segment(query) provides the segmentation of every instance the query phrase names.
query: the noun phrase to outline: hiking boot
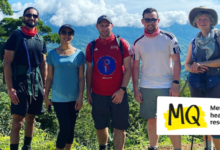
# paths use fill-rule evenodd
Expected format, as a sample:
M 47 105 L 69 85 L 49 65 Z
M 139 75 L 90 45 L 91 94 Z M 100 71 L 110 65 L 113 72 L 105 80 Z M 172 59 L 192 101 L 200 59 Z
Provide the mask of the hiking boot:
M 156 146 L 152 147 L 151 145 L 149 148 L 148 146 L 148 150 L 158 150 L 158 147 Z
M 23 150 L 31 150 L 31 146 L 25 145 L 27 146 L 23 146 L 22 149 Z

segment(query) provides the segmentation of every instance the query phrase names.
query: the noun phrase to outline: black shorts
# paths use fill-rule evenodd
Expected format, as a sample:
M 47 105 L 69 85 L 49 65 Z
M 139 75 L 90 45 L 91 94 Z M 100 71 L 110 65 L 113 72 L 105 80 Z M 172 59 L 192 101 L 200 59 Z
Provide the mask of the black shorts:
M 103 129 L 109 126 L 109 119 L 111 116 L 112 122 L 111 122 L 112 127 L 121 130 L 127 130 L 127 129 L 129 126 L 129 107 L 128 102 L 127 93 L 125 92 L 122 102 L 120 104 L 116 104 L 112 103 L 113 98 L 110 97 L 112 96 L 104 96 L 93 93 L 92 94 L 92 116 L 94 120 L 95 126 L 95 128 L 99 130 L 102 129 Z
M 33 98 L 32 96 L 30 100 L 30 97 L 27 92 L 27 83 L 25 82 L 20 82 L 19 84 L 15 85 L 14 86 L 15 89 L 20 103 L 18 103 L 18 105 L 11 103 L 11 112 L 12 116 L 14 114 L 22 116 L 26 116 L 27 114 L 36 115 L 40 115 L 44 113 L 45 111 L 43 107 L 43 86 L 41 82 L 39 80 L 38 89 L 38 97 Z

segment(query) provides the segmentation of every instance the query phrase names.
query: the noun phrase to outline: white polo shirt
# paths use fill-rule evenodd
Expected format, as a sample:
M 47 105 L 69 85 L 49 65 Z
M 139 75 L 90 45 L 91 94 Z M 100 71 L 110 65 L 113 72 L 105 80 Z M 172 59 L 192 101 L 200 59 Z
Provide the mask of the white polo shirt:
M 144 35 L 144 34 L 137 39 L 135 41 L 133 45 L 133 55 L 134 53 L 133 59 L 136 60 L 142 60 L 141 71 L 141 76 L 140 87 L 145 88 L 169 88 L 172 86 L 173 76 L 173 69 L 172 64 L 171 55 L 178 53 L 180 53 L 180 48 L 177 40 L 173 34 L 161 30 L 160 33 L 156 37 L 150 38 Z

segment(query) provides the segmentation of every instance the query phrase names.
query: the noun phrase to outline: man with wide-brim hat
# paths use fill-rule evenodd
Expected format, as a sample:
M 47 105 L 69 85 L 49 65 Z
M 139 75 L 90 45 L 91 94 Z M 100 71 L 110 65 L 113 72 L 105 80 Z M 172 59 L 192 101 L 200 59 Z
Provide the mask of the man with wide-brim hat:
M 219 47 L 220 39 L 219 37 L 220 33 L 219 29 L 214 28 L 218 23 L 218 14 L 214 9 L 208 8 L 204 6 L 199 6 L 201 7 L 196 7 L 191 10 L 189 14 L 189 21 L 192 26 L 201 30 L 191 42 L 189 46 L 185 63 L 185 68 L 189 73 L 188 75 L 191 97 L 197 97 L 216 98 L 220 98 L 220 92 L 219 94 L 220 84 L 220 59 L 219 54 L 220 56 Z M 206 146 L 206 150 L 213 150 L 212 141 L 212 136 L 216 150 L 220 150 L 220 136 L 213 136 L 207 135 L 209 136 L 203 136 Z M 209 80 L 211 76 L 212 80 Z

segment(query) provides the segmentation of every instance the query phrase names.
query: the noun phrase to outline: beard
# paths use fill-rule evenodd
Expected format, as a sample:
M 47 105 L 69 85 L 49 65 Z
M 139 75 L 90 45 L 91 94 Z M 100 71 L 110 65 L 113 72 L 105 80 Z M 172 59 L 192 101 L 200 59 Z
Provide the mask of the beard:
M 153 27 L 149 29 L 150 28 L 146 28 L 147 33 L 154 33 L 152 32 L 156 31 L 157 28 L 154 26 Z
M 34 22 L 33 24 L 28 22 L 28 20 L 23 20 L 25 19 L 22 20 L 25 25 L 31 28 L 33 28 L 37 26 L 38 25 L 38 21 Z

